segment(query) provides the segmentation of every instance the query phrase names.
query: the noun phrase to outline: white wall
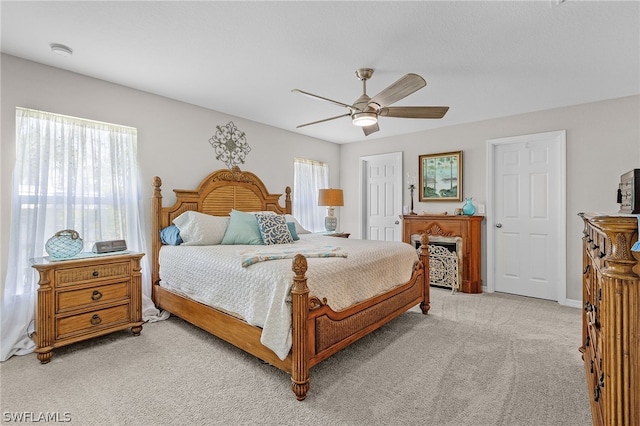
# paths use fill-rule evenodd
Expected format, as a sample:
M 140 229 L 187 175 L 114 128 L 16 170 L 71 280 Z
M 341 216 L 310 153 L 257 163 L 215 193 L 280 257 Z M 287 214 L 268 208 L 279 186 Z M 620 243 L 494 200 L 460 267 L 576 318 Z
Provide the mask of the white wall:
M 344 188 L 346 200 L 359 200 L 359 156 L 403 151 L 405 172 L 417 172 L 419 154 L 464 150 L 464 196 L 473 196 L 475 203 L 486 203 L 486 140 L 503 137 L 567 129 L 567 299 L 580 300 L 581 238 L 582 225 L 576 214 L 582 211 L 616 211 L 615 192 L 621 173 L 640 167 L 640 96 L 636 96 L 442 128 L 396 137 L 339 145 L 311 138 L 239 118 L 2 54 L 1 58 L 0 233 L 0 279 L 5 280 L 10 220 L 11 175 L 15 159 L 15 107 L 19 106 L 137 127 L 139 157 L 145 188 L 145 208 L 148 212 L 152 178 L 157 175 L 162 178 L 165 206 L 174 201 L 172 188 L 193 188 L 207 173 L 226 166 L 216 158 L 208 140 L 215 133 L 215 127 L 232 121 L 246 133 L 251 150 L 243 167 L 262 177 L 270 191 L 281 192 L 293 182 L 293 158 L 299 156 L 328 162 L 331 170 L 330 186 Z M 339 209 L 341 228 L 358 239 L 360 231 L 360 213 L 357 205 L 348 204 Z M 416 194 L 415 212 L 451 212 L 463 203 L 418 203 Z M 403 204 L 409 204 L 409 194 L 405 191 Z M 483 264 L 483 279 L 486 280 L 486 264 Z
M 463 197 L 473 197 L 475 203 L 486 203 L 487 192 L 486 141 L 490 139 L 566 129 L 567 135 L 567 299 L 581 300 L 581 240 L 582 222 L 577 213 L 586 211 L 609 212 L 617 211 L 616 192 L 621 174 L 640 167 L 640 96 L 628 97 L 448 127 L 391 138 L 341 145 L 341 182 L 345 195 L 345 200 L 357 200 L 359 196 L 359 186 L 358 165 L 360 156 L 400 151 L 404 153 L 404 174 L 418 171 L 418 155 L 463 150 Z M 342 229 L 358 237 L 360 232 L 360 213 L 357 205 L 350 204 L 340 208 Z M 414 210 L 418 213 L 425 211 L 433 213 L 453 212 L 454 208 L 463 206 L 461 202 L 419 203 L 416 193 Z M 483 255 L 483 281 L 486 286 L 486 256 Z M 405 190 L 404 205 L 410 204 L 409 191 Z M 483 239 L 486 235 L 486 220 L 483 224 Z M 455 105 L 451 105 L 450 113 L 455 112 Z M 486 239 L 483 251 L 486 255 Z M 380 125 L 384 127 L 384 117 Z
M 150 212 L 151 182 L 155 175 L 162 177 L 164 204 L 169 205 L 175 201 L 173 188 L 192 189 L 210 172 L 227 166 L 215 158 L 214 151 L 208 141 L 215 132 L 216 125 L 224 125 L 231 121 L 245 133 L 251 150 L 241 168 L 259 175 L 271 192 L 284 193 L 285 186 L 293 186 L 293 157 L 307 158 L 328 162 L 330 169 L 330 186 L 339 187 L 339 145 L 290 132 L 99 80 L 2 54 L 1 59 L 1 132 L 0 185 L 0 279 L 5 282 L 9 242 L 11 182 L 15 158 L 15 110 L 17 106 L 135 127 L 138 131 L 138 155 L 144 186 L 145 211 Z

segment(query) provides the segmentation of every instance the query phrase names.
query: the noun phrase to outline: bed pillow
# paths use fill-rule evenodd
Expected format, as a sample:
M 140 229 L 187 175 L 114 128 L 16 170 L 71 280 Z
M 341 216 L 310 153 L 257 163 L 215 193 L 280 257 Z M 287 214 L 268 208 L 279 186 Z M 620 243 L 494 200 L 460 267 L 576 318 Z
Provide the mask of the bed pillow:
M 256 217 L 260 233 L 265 245 L 282 244 L 292 243 L 294 241 L 286 221 L 285 217 L 281 215 L 265 214 L 257 213 Z
M 300 239 L 300 238 L 297 233 L 295 225 L 295 223 L 291 222 L 286 222 L 287 225 L 290 233 L 294 241 L 296 241 Z
M 160 237 L 163 244 L 170 245 L 179 245 L 183 243 L 183 241 L 180 235 L 180 231 L 176 225 L 171 225 L 164 228 L 160 231 Z
M 231 218 L 224 216 L 214 216 L 194 211 L 186 211 L 172 221 L 179 230 L 180 235 L 184 245 L 217 245 L 221 243 Z
M 296 230 L 297 234 L 310 234 L 311 232 L 302 227 L 302 226 L 293 215 L 287 214 L 285 216 L 287 222 L 293 222 L 295 225 Z
M 236 210 L 232 210 L 230 216 L 230 221 L 223 238 L 221 244 L 226 245 L 263 245 L 264 243 L 262 239 L 255 214 Z

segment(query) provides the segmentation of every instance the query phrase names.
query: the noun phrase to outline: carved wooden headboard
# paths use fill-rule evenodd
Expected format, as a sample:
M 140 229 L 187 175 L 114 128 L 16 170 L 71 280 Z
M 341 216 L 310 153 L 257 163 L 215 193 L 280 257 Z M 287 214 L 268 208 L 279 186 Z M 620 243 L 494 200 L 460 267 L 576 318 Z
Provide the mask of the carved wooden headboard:
M 228 216 L 232 209 L 243 211 L 273 211 L 279 214 L 292 214 L 291 187 L 285 187 L 285 204 L 283 208 L 279 203 L 282 194 L 270 194 L 261 179 L 251 172 L 243 172 L 237 166 L 232 169 L 224 169 L 213 172 L 201 181 L 197 188 L 193 190 L 184 190 L 174 189 L 177 199 L 171 207 L 162 207 L 161 180 L 157 175 L 153 180 L 152 211 L 152 252 L 151 256 L 152 276 L 152 284 L 156 284 L 159 279 L 159 269 L 158 258 L 161 245 L 160 230 L 172 224 L 173 220 L 185 211 L 196 211 L 216 216 Z

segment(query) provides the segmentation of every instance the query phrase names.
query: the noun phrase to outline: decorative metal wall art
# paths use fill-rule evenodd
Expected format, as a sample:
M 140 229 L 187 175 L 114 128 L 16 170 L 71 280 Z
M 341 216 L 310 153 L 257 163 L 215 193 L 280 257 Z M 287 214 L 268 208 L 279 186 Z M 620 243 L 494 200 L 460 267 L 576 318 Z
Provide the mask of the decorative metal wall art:
M 216 154 L 216 159 L 223 161 L 230 169 L 239 164 L 244 164 L 247 155 L 251 149 L 247 143 L 245 133 L 239 130 L 231 120 L 227 125 L 221 126 L 216 126 L 217 131 L 209 140 Z

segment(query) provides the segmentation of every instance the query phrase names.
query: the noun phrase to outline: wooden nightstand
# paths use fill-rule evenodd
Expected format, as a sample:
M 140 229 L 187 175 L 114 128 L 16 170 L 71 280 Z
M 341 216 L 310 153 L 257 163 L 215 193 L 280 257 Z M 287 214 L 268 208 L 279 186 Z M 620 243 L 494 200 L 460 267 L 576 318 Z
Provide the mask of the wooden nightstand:
M 37 258 L 32 260 L 32 265 L 39 273 L 39 284 L 36 309 L 36 330 L 32 337 L 36 345 L 37 357 L 42 364 L 48 363 L 53 355 L 52 349 L 131 327 L 131 331 L 136 337 L 142 330 L 142 308 L 141 273 L 140 260 L 145 253 L 124 252 L 121 254 L 99 255 L 93 257 L 75 258 L 70 260 L 52 261 L 47 258 Z

